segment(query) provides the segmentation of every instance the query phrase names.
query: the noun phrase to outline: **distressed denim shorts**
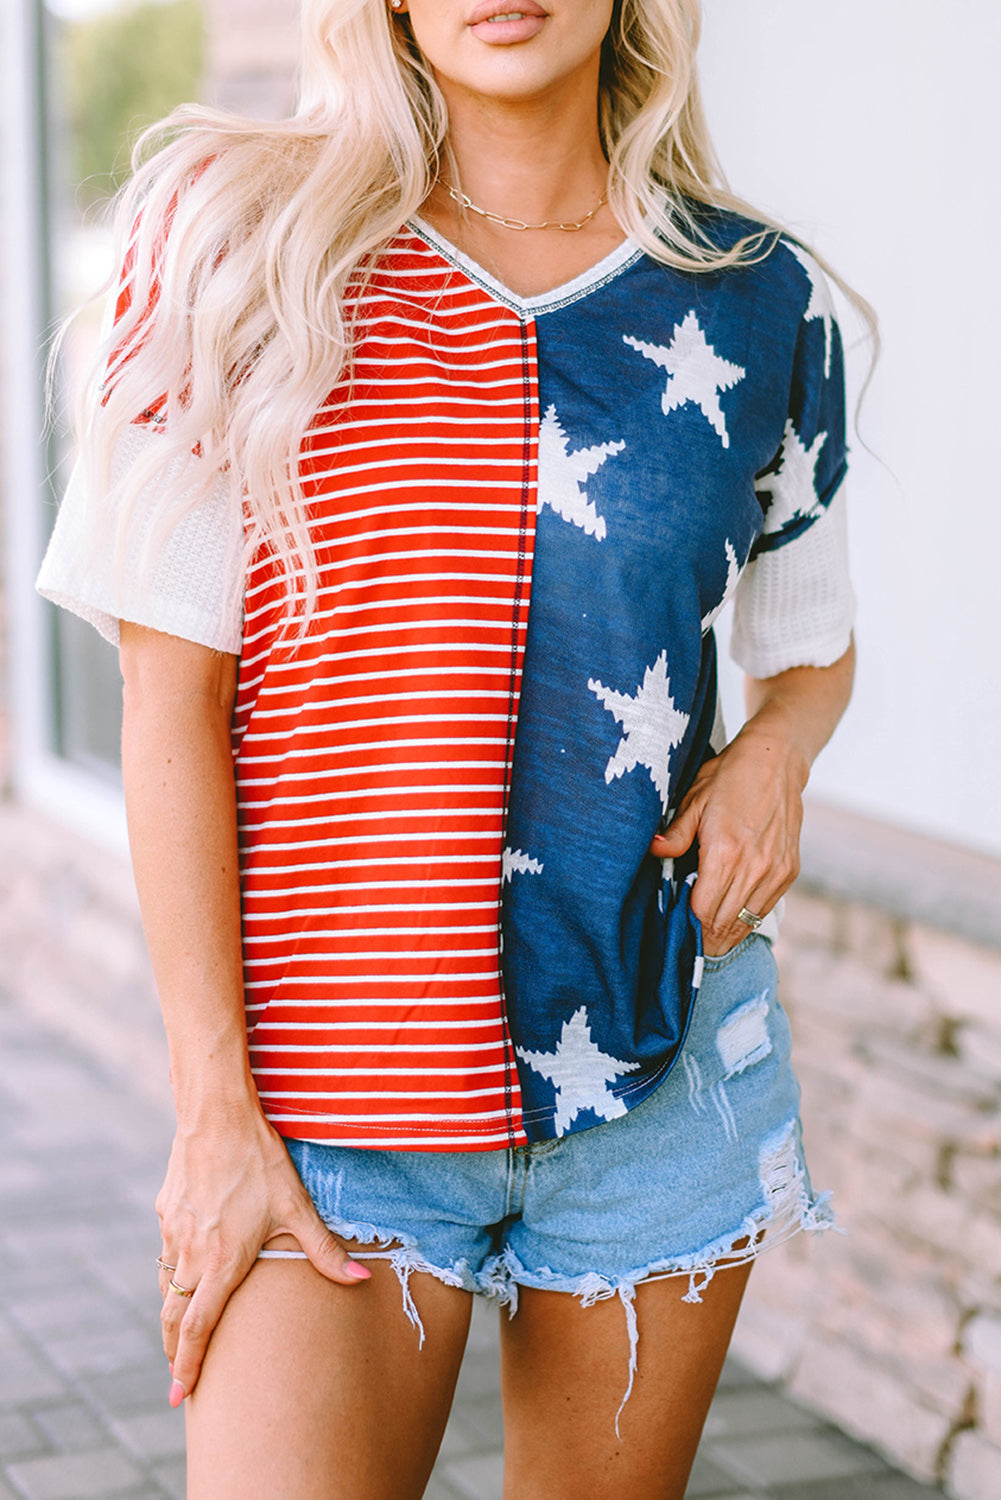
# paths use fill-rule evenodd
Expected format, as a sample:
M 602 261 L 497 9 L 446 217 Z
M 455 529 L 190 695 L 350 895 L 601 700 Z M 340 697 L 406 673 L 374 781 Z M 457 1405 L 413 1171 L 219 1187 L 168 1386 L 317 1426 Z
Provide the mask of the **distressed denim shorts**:
M 405 1310 L 423 1338 L 423 1328 L 408 1287 L 411 1273 L 421 1271 L 516 1310 L 519 1285 L 576 1294 L 586 1305 L 617 1295 L 625 1307 L 633 1369 L 636 1349 L 635 1286 L 650 1277 L 685 1277 L 684 1301 L 696 1302 L 717 1269 L 749 1260 L 762 1248 L 799 1231 L 829 1229 L 834 1221 L 826 1197 L 814 1197 L 804 1160 L 798 1118 L 799 1088 L 790 1064 L 790 1028 L 777 998 L 775 965 L 768 939 L 752 933 L 728 954 L 707 959 L 692 1021 L 680 1059 L 658 1089 L 626 1115 L 556 1140 L 510 1149 L 449 1152 L 378 1150 L 288 1140 L 289 1152 L 323 1220 L 340 1237 L 379 1247 L 356 1256 L 389 1259 L 400 1279 Z

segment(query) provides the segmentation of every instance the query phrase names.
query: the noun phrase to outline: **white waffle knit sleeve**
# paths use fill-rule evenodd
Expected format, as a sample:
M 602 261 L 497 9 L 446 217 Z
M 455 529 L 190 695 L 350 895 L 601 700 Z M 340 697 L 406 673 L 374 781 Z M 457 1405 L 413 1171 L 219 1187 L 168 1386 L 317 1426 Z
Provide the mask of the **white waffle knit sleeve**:
M 148 568 L 141 565 L 156 519 L 156 501 L 164 486 L 170 486 L 172 503 L 181 506 L 193 483 L 185 469 L 199 459 L 177 460 L 162 477 L 144 491 L 135 505 L 136 525 L 131 529 L 123 558 L 116 558 L 113 536 L 103 534 L 108 528 L 107 509 L 89 492 L 80 465 L 73 471 L 36 584 L 41 595 L 92 623 L 108 641 L 117 644 L 122 619 L 237 655 L 242 645 L 243 584 L 243 521 L 224 481 L 209 498 L 180 516 Z M 159 439 L 154 428 L 137 424 L 125 432 L 114 454 L 112 479 L 114 484 L 128 466 L 143 456 L 149 443 Z
M 788 545 L 759 553 L 746 567 L 736 585 L 730 651 L 735 661 L 751 676 L 763 679 L 797 666 L 831 666 L 849 647 L 855 611 L 855 598 L 849 575 L 846 518 L 845 488 L 843 484 L 817 519 Z

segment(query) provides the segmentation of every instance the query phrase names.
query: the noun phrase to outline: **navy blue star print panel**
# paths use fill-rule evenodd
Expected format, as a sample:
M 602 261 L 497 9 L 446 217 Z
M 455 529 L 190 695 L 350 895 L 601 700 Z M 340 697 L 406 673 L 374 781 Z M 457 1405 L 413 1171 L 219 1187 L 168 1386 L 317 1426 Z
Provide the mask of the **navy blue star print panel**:
M 824 512 L 846 471 L 842 351 L 826 284 L 809 255 L 782 240 L 757 265 L 710 275 L 681 274 L 640 254 L 606 282 L 553 308 L 535 308 L 540 421 L 537 531 L 531 606 L 508 818 L 503 919 L 505 997 L 523 1092 L 523 1118 L 529 1139 L 547 1139 L 623 1114 L 657 1087 L 678 1055 L 695 1003 L 702 966 L 700 932 L 689 906 L 698 850 L 668 868 L 646 853 L 652 836 L 671 816 L 707 756 L 717 709 L 716 650 L 711 624 L 751 557 L 795 543 Z M 754 228 L 720 216 L 729 232 Z

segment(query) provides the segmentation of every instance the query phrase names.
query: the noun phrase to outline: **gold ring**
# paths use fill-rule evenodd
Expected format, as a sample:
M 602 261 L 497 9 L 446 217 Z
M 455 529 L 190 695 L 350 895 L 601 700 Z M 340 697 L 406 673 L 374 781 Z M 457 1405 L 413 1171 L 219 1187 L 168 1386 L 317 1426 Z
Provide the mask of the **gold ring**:
M 171 1273 L 177 1270 L 177 1265 L 170 1264 L 160 1257 L 157 1257 L 155 1263 L 159 1271 Z
M 762 924 L 764 918 L 750 911 L 746 907 L 742 907 L 737 915 L 737 919 L 755 930 Z
M 172 1277 L 169 1282 L 169 1286 L 172 1291 L 184 1298 L 191 1298 L 194 1294 L 194 1289 L 188 1289 L 180 1286 Z

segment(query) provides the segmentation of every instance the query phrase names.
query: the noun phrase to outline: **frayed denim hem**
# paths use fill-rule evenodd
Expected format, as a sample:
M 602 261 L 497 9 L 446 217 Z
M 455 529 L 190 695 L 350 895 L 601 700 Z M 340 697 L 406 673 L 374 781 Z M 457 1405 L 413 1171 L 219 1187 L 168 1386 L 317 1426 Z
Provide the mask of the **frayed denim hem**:
M 615 1432 L 619 1436 L 619 1419 L 633 1391 L 637 1367 L 638 1327 L 635 1305 L 636 1287 L 654 1279 L 688 1276 L 688 1288 L 681 1301 L 697 1305 L 718 1271 L 751 1263 L 763 1252 L 802 1232 L 820 1233 L 832 1230 L 841 1233 L 831 1207 L 829 1193 L 812 1198 L 807 1190 L 804 1172 L 802 1196 L 779 1216 L 769 1204 L 747 1216 L 738 1228 L 699 1251 L 684 1257 L 656 1261 L 609 1279 L 594 1272 L 579 1277 L 560 1275 L 545 1267 L 529 1273 L 509 1248 L 492 1258 L 480 1272 L 481 1290 L 508 1307 L 510 1317 L 517 1311 L 519 1286 L 567 1293 L 577 1297 L 585 1308 L 615 1296 L 621 1302 L 625 1316 L 629 1350 L 627 1384 L 615 1418 Z
M 637 1367 L 638 1333 L 635 1299 L 637 1286 L 653 1279 L 688 1276 L 688 1288 L 681 1300 L 696 1305 L 719 1270 L 745 1265 L 763 1252 L 801 1233 L 839 1232 L 828 1193 L 813 1196 L 798 1144 L 798 1122 L 794 1119 L 763 1144 L 760 1155 L 760 1180 L 764 1202 L 745 1217 L 739 1226 L 701 1249 L 684 1256 L 660 1259 L 609 1278 L 594 1271 L 575 1276 L 556 1272 L 545 1266 L 530 1272 L 509 1247 L 490 1257 L 477 1272 L 464 1259 L 447 1268 L 431 1264 L 419 1250 L 415 1238 L 386 1227 L 346 1220 L 328 1212 L 322 1215 L 328 1228 L 340 1238 L 381 1247 L 352 1253 L 357 1260 L 384 1260 L 390 1262 L 401 1286 L 403 1310 L 423 1345 L 426 1333 L 409 1286 L 414 1272 L 430 1274 L 443 1284 L 493 1299 L 513 1317 L 518 1309 L 518 1286 L 568 1293 L 579 1298 L 584 1308 L 616 1296 L 624 1309 L 629 1351 L 627 1385 L 615 1419 L 615 1431 L 619 1437 L 619 1419 L 633 1391 Z M 307 1259 L 303 1251 L 261 1250 L 261 1259 Z
M 481 1292 L 477 1276 L 465 1261 L 460 1261 L 451 1269 L 435 1266 L 419 1252 L 414 1238 L 390 1229 L 333 1218 L 324 1218 L 325 1226 L 340 1239 L 384 1246 L 380 1249 L 352 1251 L 352 1258 L 358 1261 L 383 1260 L 390 1262 L 400 1284 L 404 1313 L 418 1334 L 419 1348 L 424 1346 L 425 1330 L 410 1288 L 410 1278 L 415 1273 L 428 1273 L 448 1286 L 474 1293 Z M 257 1259 L 309 1259 L 303 1251 L 261 1249 Z
M 655 1261 L 610 1279 L 594 1272 L 578 1277 L 557 1274 L 547 1267 L 529 1273 L 509 1248 L 486 1264 L 480 1274 L 484 1291 L 501 1297 L 513 1315 L 517 1308 L 517 1286 L 566 1292 L 579 1298 L 584 1308 L 617 1295 L 625 1312 L 629 1349 L 627 1387 L 615 1417 L 615 1431 L 619 1437 L 619 1419 L 632 1392 L 637 1368 L 638 1328 L 635 1307 L 636 1286 L 658 1278 L 688 1276 L 688 1287 L 682 1301 L 697 1305 L 717 1271 L 750 1263 L 764 1250 L 784 1242 L 799 1232 L 818 1233 L 838 1229 L 828 1193 L 813 1196 L 798 1144 L 798 1121 L 794 1119 L 762 1144 L 760 1159 L 760 1178 L 764 1203 L 745 1217 L 740 1226 L 692 1254 Z

